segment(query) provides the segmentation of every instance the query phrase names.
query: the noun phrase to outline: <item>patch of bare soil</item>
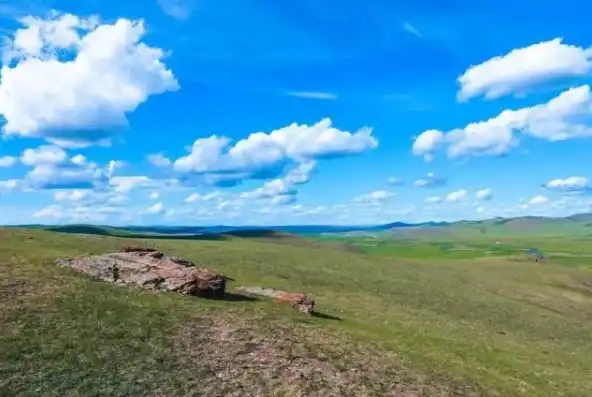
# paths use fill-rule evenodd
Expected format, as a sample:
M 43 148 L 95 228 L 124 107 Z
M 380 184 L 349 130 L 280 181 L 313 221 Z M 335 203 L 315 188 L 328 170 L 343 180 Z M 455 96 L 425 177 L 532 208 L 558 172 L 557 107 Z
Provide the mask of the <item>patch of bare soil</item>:
M 252 324 L 241 324 L 218 320 L 205 324 L 201 323 L 181 329 L 176 348 L 179 352 L 180 367 L 187 368 L 200 362 L 203 378 L 197 381 L 201 396 L 308 396 L 312 397 L 353 396 L 357 397 L 376 396 L 418 397 L 423 396 L 483 396 L 465 385 L 438 384 L 418 376 L 409 376 L 407 370 L 393 357 L 384 352 L 360 347 L 351 341 L 338 340 L 325 331 L 304 329 L 275 324 L 263 330 Z

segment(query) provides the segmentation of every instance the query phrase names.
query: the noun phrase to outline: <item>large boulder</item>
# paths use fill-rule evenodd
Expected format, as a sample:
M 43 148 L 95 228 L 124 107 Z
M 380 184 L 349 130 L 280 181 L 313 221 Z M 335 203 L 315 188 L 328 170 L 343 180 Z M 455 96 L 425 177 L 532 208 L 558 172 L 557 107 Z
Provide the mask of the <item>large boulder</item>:
M 58 264 L 72 268 L 108 282 L 133 286 L 138 286 L 144 289 L 166 291 L 205 297 L 223 297 L 225 293 L 227 277 L 209 269 L 196 267 L 191 261 L 169 256 L 155 249 L 136 247 L 124 247 L 119 252 L 80 258 L 63 259 L 58 260 Z

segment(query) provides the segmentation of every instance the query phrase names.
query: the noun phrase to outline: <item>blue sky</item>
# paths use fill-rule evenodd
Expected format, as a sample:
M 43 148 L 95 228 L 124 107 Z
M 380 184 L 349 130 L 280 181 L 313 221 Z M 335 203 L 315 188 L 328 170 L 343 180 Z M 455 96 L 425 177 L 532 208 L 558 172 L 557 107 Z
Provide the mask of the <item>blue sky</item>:
M 561 215 L 591 211 L 590 159 L 592 131 L 592 30 L 586 28 L 591 7 L 578 0 L 532 2 L 500 1 L 339 1 L 215 0 L 38 1 L 0 1 L 0 33 L 3 37 L 0 89 L 0 224 L 37 223 L 166 224 L 368 224 L 395 221 L 457 220 L 526 215 Z

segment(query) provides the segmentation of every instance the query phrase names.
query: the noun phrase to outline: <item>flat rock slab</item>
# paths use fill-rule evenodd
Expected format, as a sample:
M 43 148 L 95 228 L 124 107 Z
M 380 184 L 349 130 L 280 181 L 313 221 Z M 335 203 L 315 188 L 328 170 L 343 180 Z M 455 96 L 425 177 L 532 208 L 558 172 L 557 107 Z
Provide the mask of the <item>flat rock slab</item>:
M 311 314 L 314 310 L 315 304 L 314 300 L 304 294 L 287 292 L 271 288 L 267 288 L 256 286 L 243 286 L 236 289 L 247 294 L 267 297 L 272 298 L 279 302 L 285 302 L 291 307 L 298 309 L 301 312 Z
M 166 291 L 205 297 L 223 297 L 225 293 L 227 277 L 217 273 L 209 269 L 196 267 L 191 261 L 168 256 L 161 252 L 154 249 L 134 247 L 125 247 L 118 252 L 81 258 L 60 259 L 56 262 L 60 265 L 66 266 L 101 279 L 107 282 L 141 287 L 145 289 Z

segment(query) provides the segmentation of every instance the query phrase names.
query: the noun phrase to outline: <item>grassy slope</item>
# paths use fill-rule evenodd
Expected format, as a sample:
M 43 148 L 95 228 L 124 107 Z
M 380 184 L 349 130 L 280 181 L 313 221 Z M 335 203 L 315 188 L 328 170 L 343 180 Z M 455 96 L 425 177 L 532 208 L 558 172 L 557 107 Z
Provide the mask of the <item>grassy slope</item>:
M 267 395 L 358 395 L 397 395 L 588 396 L 592 394 L 592 344 L 590 340 L 592 314 L 592 273 L 578 256 L 578 266 L 564 266 L 553 261 L 544 264 L 498 257 L 463 260 L 456 257 L 427 260 L 420 255 L 441 249 L 427 243 L 408 256 L 400 246 L 384 255 L 365 255 L 316 244 L 308 247 L 297 239 L 296 244 L 233 238 L 218 241 L 148 240 L 144 243 L 227 273 L 243 285 L 254 284 L 314 293 L 321 312 L 341 319 L 303 317 L 264 301 L 209 301 L 167 294 L 156 295 L 108 285 L 52 265 L 55 257 L 105 252 L 130 243 L 129 239 L 0 229 L 0 300 L 0 395 L 86 396 L 91 395 L 245 395 L 249 392 Z M 283 381 L 294 369 L 294 365 L 320 367 L 321 374 Z M 586 243 L 566 240 L 557 247 L 577 254 Z M 248 355 L 263 356 L 274 356 L 271 365 L 263 359 L 252 365 Z M 410 259 L 395 259 L 398 251 Z

